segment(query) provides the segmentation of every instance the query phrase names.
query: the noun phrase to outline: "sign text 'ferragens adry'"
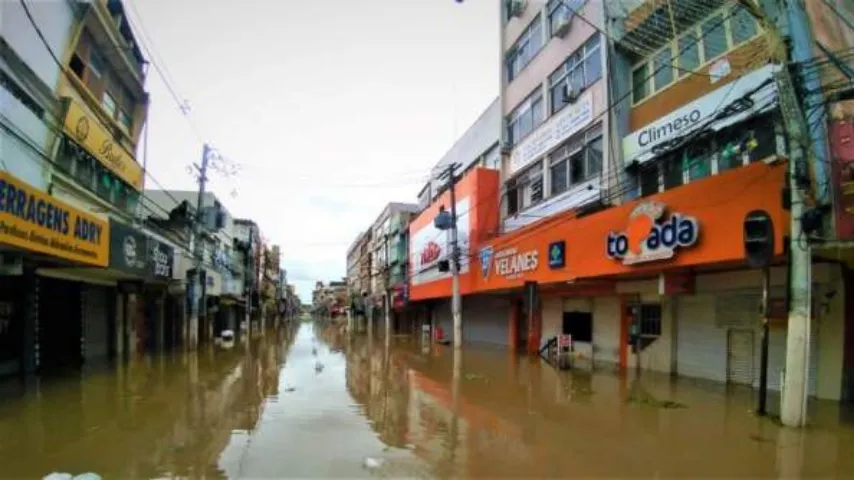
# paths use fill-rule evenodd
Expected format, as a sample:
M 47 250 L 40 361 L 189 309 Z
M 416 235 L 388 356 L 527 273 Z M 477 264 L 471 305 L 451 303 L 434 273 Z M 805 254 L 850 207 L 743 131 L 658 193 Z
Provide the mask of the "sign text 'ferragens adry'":
M 76 212 L 51 197 L 14 180 L 6 174 L 0 177 L 0 232 L 11 244 L 47 253 L 65 252 L 63 257 L 97 264 L 102 263 L 100 258 L 104 243 L 104 230 L 105 222 L 96 221 Z

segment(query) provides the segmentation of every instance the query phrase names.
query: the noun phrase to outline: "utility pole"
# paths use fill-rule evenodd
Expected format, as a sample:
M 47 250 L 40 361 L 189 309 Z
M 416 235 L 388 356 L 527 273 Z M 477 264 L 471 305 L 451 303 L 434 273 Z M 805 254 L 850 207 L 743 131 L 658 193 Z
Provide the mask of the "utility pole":
M 788 65 L 792 62 L 808 61 L 811 49 L 793 45 L 791 56 L 786 40 L 777 26 L 751 0 L 739 0 L 757 19 L 766 30 L 772 55 L 780 67 L 775 76 L 782 116 L 790 148 L 788 178 L 790 193 L 789 303 L 785 370 L 781 394 L 781 422 L 787 426 L 796 427 L 805 426 L 808 389 L 809 348 L 811 331 L 811 250 L 801 221 L 806 210 L 807 191 L 811 188 L 810 166 L 806 148 L 810 148 L 811 141 L 806 122 Z M 805 41 L 804 29 L 808 28 L 801 6 L 792 0 L 786 0 L 782 5 L 788 36 L 795 43 Z
M 189 344 L 190 348 L 196 348 L 198 344 L 198 336 L 200 317 L 200 302 L 204 300 L 202 296 L 202 281 L 203 246 L 202 237 L 203 213 L 203 206 L 210 149 L 208 145 L 204 143 L 202 156 L 201 165 L 194 165 L 199 175 L 198 179 L 199 187 L 195 216 L 192 227 L 192 237 L 194 248 L 194 274 L 188 276 L 188 289 L 190 293 L 191 301 Z
M 441 177 L 447 176 L 450 190 L 450 213 L 451 217 L 450 232 L 451 253 L 450 266 L 452 277 L 452 313 L 454 333 L 454 349 L 460 349 L 462 345 L 462 327 L 461 306 L 460 283 L 459 277 L 460 271 L 460 256 L 458 240 L 457 218 L 455 185 L 456 187 L 457 177 L 454 173 L 455 169 L 459 167 L 459 163 L 451 163 Z

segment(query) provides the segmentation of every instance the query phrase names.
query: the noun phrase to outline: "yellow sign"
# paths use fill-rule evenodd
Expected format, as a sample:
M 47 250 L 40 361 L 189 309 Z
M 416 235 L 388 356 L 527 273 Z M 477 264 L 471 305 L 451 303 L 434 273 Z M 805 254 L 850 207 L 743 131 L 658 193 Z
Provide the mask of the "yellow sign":
M 83 108 L 74 101 L 70 101 L 64 123 L 64 128 L 68 136 L 82 146 L 89 153 L 111 171 L 138 191 L 142 191 L 143 185 L 143 172 L 141 167 L 127 150 L 114 140 L 111 134 L 96 120 L 87 115 Z
M 109 226 L 108 221 L 78 210 L 29 185 L 5 172 L 0 172 L 0 243 L 90 265 L 105 267 L 109 261 Z

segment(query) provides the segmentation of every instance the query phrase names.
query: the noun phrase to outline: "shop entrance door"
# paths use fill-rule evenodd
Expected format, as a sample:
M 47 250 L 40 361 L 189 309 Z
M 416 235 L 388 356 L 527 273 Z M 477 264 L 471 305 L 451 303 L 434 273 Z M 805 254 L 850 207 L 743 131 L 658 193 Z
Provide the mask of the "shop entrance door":
M 754 332 L 750 330 L 740 329 L 731 329 L 728 331 L 727 348 L 727 383 L 747 385 L 753 385 L 754 365 Z

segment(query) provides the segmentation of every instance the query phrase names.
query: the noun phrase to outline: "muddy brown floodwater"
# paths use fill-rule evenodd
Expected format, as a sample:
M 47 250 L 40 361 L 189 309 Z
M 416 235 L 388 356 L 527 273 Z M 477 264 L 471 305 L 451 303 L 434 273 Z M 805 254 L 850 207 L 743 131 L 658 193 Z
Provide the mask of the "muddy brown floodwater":
M 800 432 L 781 428 L 772 420 L 753 416 L 754 393 L 645 373 L 638 378 L 609 371 L 560 373 L 536 360 L 514 358 L 503 351 L 471 346 L 456 360 L 451 349 L 440 346 L 424 351 L 409 337 L 396 337 L 390 342 L 363 336 L 348 337 L 337 329 L 304 323 L 228 349 L 210 346 L 194 353 L 180 353 L 138 360 L 125 366 L 92 371 L 70 378 L 44 380 L 22 392 L 8 386 L 0 406 L 0 478 L 39 478 L 51 472 L 96 472 L 105 478 L 462 477 L 649 477 L 743 477 L 854 476 L 854 431 L 836 404 L 813 403 L 810 427 Z

